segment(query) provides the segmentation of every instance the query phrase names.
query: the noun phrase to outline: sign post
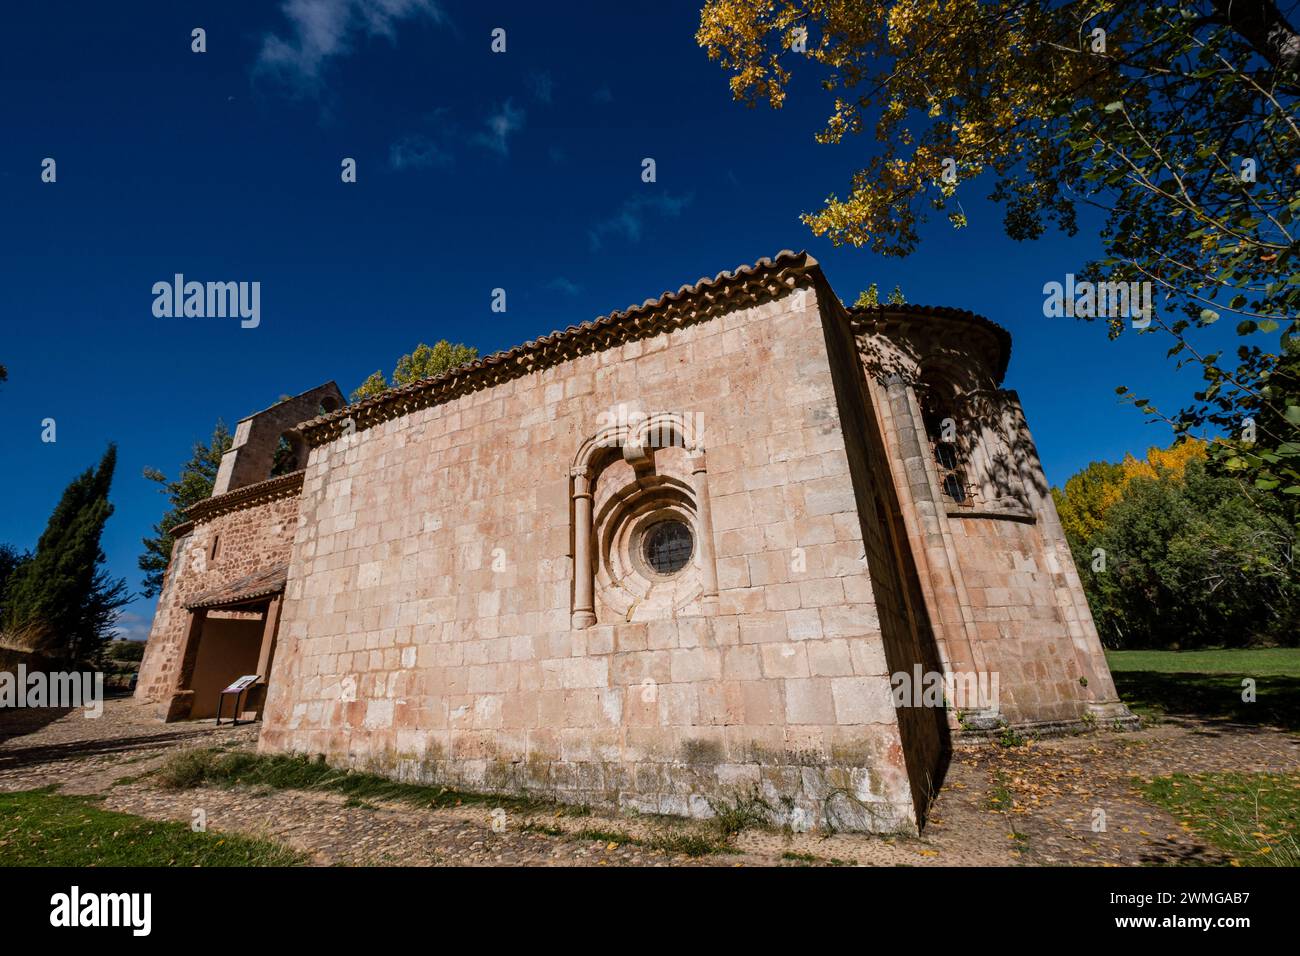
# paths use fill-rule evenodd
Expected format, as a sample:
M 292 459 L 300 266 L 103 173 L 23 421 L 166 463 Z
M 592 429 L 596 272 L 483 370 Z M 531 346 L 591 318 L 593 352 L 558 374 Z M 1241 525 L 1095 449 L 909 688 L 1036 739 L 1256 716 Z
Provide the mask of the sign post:
M 240 677 L 219 693 L 219 697 L 216 718 L 216 725 L 220 725 L 222 721 L 221 713 L 225 697 L 229 695 L 234 695 L 234 707 L 230 721 L 232 725 L 239 725 L 240 705 L 249 688 L 259 679 L 261 675 L 247 675 Z

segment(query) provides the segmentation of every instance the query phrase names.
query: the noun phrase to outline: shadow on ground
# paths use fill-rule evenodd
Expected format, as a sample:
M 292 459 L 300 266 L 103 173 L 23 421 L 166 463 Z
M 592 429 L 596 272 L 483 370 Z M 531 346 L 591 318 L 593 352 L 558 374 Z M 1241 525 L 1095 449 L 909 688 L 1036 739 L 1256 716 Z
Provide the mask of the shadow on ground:
M 1255 701 L 1243 701 L 1243 682 L 1249 675 L 1186 673 L 1166 673 L 1151 671 L 1115 671 L 1113 675 L 1121 699 L 1143 714 L 1193 717 L 1214 723 L 1241 725 L 1253 727 L 1272 726 L 1293 732 L 1300 731 L 1300 678 L 1283 676 L 1267 676 L 1255 678 Z
M 60 760 L 78 759 L 114 753 L 171 746 L 173 742 L 204 736 L 201 731 L 189 733 L 179 733 L 166 736 L 150 735 L 109 740 L 74 741 L 37 747 L 7 749 L 0 752 L 0 769 L 38 765 Z

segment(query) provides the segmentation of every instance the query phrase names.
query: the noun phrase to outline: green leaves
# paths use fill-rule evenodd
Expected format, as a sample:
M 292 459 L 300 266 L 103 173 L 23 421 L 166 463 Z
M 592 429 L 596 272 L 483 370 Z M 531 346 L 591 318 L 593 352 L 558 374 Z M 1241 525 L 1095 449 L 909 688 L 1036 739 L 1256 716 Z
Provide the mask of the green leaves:
M 190 460 L 183 465 L 177 480 L 171 481 L 158 469 L 145 467 L 144 477 L 160 485 L 160 489 L 167 499 L 167 510 L 153 528 L 153 535 L 143 539 L 145 550 L 138 560 L 138 566 L 144 573 L 142 595 L 151 598 L 160 592 L 171 556 L 174 541 L 170 530 L 185 521 L 188 508 L 211 495 L 222 457 L 231 445 L 232 436 L 222 420 L 218 420 L 208 443 L 195 442 Z
M 349 396 L 353 402 L 381 394 L 389 388 L 408 384 L 426 378 L 435 377 L 463 364 L 475 361 L 479 354 L 476 348 L 457 343 L 453 344 L 444 339 L 437 342 L 432 347 L 422 343 L 411 353 L 401 356 L 394 369 L 391 386 L 380 370 L 373 373 Z
M 1297 534 L 1270 509 L 1261 509 L 1252 498 L 1293 498 L 1300 494 L 1300 483 L 1268 478 L 1246 485 L 1196 456 L 1187 460 L 1181 475 L 1176 468 L 1149 467 L 1131 457 L 1121 466 L 1095 462 L 1066 482 L 1066 491 L 1053 491 L 1099 633 L 1108 647 L 1189 647 L 1213 645 L 1239 646 L 1257 642 L 1293 642 L 1300 631 L 1300 583 L 1291 559 Z M 1168 451 L 1148 453 L 1157 464 L 1184 446 L 1176 445 Z M 1104 571 L 1093 571 L 1096 548 L 1105 553 Z M 1131 474 L 1126 482 L 1116 485 L 1116 468 Z M 1234 468 L 1247 468 L 1246 456 L 1233 456 Z
M 92 661 L 113 625 L 117 610 L 130 600 L 124 581 L 109 578 L 104 567 L 105 559 L 100 543 L 105 523 L 114 510 L 108 499 L 116 464 L 116 446 L 110 445 L 97 466 L 76 477 L 64 490 L 31 557 L 15 571 L 5 592 L 5 625 L 9 630 L 25 632 L 35 637 L 35 650 L 72 662 Z

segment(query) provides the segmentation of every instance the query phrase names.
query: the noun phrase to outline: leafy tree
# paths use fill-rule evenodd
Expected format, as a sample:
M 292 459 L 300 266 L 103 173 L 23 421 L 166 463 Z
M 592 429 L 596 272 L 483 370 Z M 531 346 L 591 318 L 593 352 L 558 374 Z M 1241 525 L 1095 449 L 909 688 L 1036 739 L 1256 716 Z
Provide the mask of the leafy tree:
M 171 482 L 160 470 L 149 468 L 144 469 L 144 477 L 159 484 L 167 500 L 167 509 L 163 516 L 153 527 L 153 536 L 142 539 L 145 549 L 138 561 L 138 566 L 144 573 L 142 595 L 152 597 L 160 593 L 174 543 L 170 530 L 185 521 L 188 508 L 211 495 L 222 457 L 231 445 L 232 437 L 224 422 L 219 420 L 208 443 L 195 442 L 191 459 L 183 465 L 179 477 Z
M 1127 484 L 1122 498 L 1107 513 L 1105 527 L 1088 542 L 1087 549 L 1101 548 L 1105 555 L 1105 569 L 1083 575 L 1090 604 L 1103 641 L 1111 647 L 1159 647 L 1236 646 L 1276 642 L 1295 643 L 1300 634 L 1300 582 L 1293 560 L 1295 533 L 1288 523 L 1258 509 L 1231 478 L 1207 472 L 1205 461 L 1192 459 L 1181 479 L 1167 474 L 1159 478 L 1137 477 Z
M 105 651 L 106 657 L 111 660 L 117 661 L 138 663 L 142 661 L 145 648 L 145 641 L 115 640 L 108 645 Z
M 480 356 L 476 348 L 460 344 L 453 344 L 444 339 L 437 342 L 431 347 L 422 343 L 412 353 L 404 355 L 399 359 L 392 375 L 391 386 L 381 371 L 374 372 L 349 397 L 354 401 L 380 394 L 391 387 L 396 387 L 426 378 L 437 376 L 453 368 L 475 361 Z
M 7 545 L 0 545 L 0 625 L 5 621 L 5 596 L 8 585 L 24 562 L 30 559 L 30 555 L 20 554 L 14 547 Z
M 1142 333 L 1167 336 L 1170 359 L 1200 364 L 1204 384 L 1185 409 L 1167 416 L 1127 388 L 1120 391 L 1146 414 L 1172 422 L 1181 434 L 1208 425 L 1220 431 L 1210 455 L 1220 468 L 1238 477 L 1261 508 L 1269 498 L 1294 525 L 1300 521 L 1300 406 L 1291 341 L 1300 307 L 1294 216 L 1300 211 L 1300 125 L 1296 117 L 1300 36 L 1272 0 L 1198 0 L 1116 4 L 1107 0 L 980 2 L 976 0 L 706 0 L 696 41 L 731 74 L 732 95 L 748 104 L 784 105 L 793 62 L 816 69 L 833 102 L 817 140 L 833 145 L 870 130 L 880 147 L 853 176 L 846 198 L 834 194 L 802 219 L 815 234 L 892 256 L 912 253 L 928 206 L 960 229 L 968 222 L 958 187 L 979 176 L 991 181 L 991 199 L 1005 209 L 1003 228 L 1012 239 L 1037 239 L 1050 224 L 1075 234 L 1078 203 L 1104 210 L 1103 257 L 1078 270 L 1089 281 L 1148 283 L 1153 305 Z M 1235 313 L 1243 343 L 1226 357 L 1197 334 L 1225 313 Z M 1103 317 L 1113 338 L 1126 329 L 1123 310 L 1109 308 Z M 1255 435 L 1244 428 L 1247 416 L 1255 419 Z
M 1094 462 L 1053 492 L 1102 640 L 1111 647 L 1182 647 L 1280 642 L 1292 644 L 1300 633 L 1300 578 L 1293 556 L 1296 534 L 1273 501 L 1254 502 L 1235 479 L 1208 468 L 1207 443 L 1182 439 L 1166 449 L 1151 448 L 1143 459 L 1127 454 L 1121 463 Z
M 854 304 L 854 308 L 873 307 L 879 305 L 879 292 L 877 284 L 873 282 L 867 289 L 860 293 Z M 902 305 L 907 303 L 901 291 L 901 287 L 896 285 L 885 302 L 890 305 Z
M 114 511 L 108 497 L 116 462 L 116 446 L 110 445 L 96 468 L 88 470 L 68 484 L 47 525 L 30 560 L 23 563 L 8 584 L 5 613 L 7 629 L 32 634 L 35 649 L 73 661 L 93 658 L 109 635 L 118 609 L 130 601 L 124 581 L 110 579 L 104 565 L 106 558 L 99 544 L 106 521 Z
M 1080 548 L 1102 529 L 1106 513 L 1121 498 L 1124 482 L 1122 466 L 1108 462 L 1093 462 L 1067 480 L 1063 489 L 1052 488 L 1052 492 L 1063 527 L 1072 544 Z
M 1065 532 L 1072 542 L 1080 545 L 1090 540 L 1104 527 L 1107 511 L 1122 499 L 1126 486 L 1136 478 L 1162 479 L 1166 478 L 1181 479 L 1189 462 L 1193 460 L 1206 460 L 1207 444 L 1194 438 L 1174 442 L 1167 450 L 1156 447 L 1149 448 L 1143 460 L 1128 453 L 1121 463 L 1094 462 L 1068 480 L 1063 490 L 1053 488 L 1052 492 Z

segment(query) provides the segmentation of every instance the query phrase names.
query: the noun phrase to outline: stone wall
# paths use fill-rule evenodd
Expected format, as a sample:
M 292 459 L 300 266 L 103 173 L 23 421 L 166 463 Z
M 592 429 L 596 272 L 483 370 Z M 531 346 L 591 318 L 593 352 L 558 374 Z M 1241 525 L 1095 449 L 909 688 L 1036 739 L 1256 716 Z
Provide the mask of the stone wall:
M 836 321 L 826 323 L 828 347 L 848 453 L 871 585 L 890 675 L 923 673 L 942 674 L 943 668 L 903 522 L 899 497 L 893 481 L 875 397 L 861 365 L 847 315 L 835 308 L 837 301 L 826 296 Z M 895 708 L 917 816 L 922 821 L 945 776 L 950 749 L 950 736 L 943 707 L 916 706 L 910 700 Z
M 141 666 L 135 697 L 138 701 L 158 704 L 160 713 L 166 716 L 177 688 L 191 612 L 184 606 L 201 595 L 219 592 L 255 575 L 287 565 L 296 528 L 298 511 L 297 485 L 291 479 L 287 493 L 269 500 L 254 499 L 251 503 L 200 521 L 176 540 Z M 213 543 L 218 539 L 217 555 L 212 557 Z
M 335 438 L 310 452 L 261 744 L 263 750 L 325 754 L 330 761 L 415 780 L 548 793 L 567 800 L 707 816 L 711 801 L 757 790 L 790 822 L 879 830 L 916 829 L 917 815 L 889 687 L 884 643 L 816 293 L 807 288 L 750 307 L 609 347 Z M 649 412 L 672 411 L 702 419 L 718 580 L 718 612 L 573 628 L 573 490 L 569 470 L 576 450 L 620 403 Z
M 343 405 L 342 393 L 334 382 L 328 382 L 296 396 L 284 399 L 269 408 L 245 417 L 237 423 L 230 447 L 223 456 L 214 484 L 213 496 L 217 496 L 261 482 L 271 477 L 277 449 L 283 438 L 292 450 L 291 458 L 295 460 L 286 468 L 286 472 L 299 470 L 305 465 L 306 447 L 297 431 L 298 424 L 314 417 L 324 410 L 333 410 Z
M 977 656 L 1000 677 L 1001 716 L 1009 723 L 1024 727 L 1079 721 L 1090 713 L 1101 718 L 1128 717 L 1121 704 L 1116 706 L 1117 695 L 1074 563 L 1016 393 L 1001 391 L 1001 428 L 1009 455 L 1021 480 L 1019 487 L 1028 519 L 979 515 L 963 516 L 963 508 L 948 508 L 948 523 L 976 630 Z
M 1094 718 L 1132 720 L 1117 696 L 1028 426 L 1015 393 L 1001 389 L 996 336 L 985 320 L 948 311 L 920 318 L 904 314 L 874 318 L 875 325 L 858 328 L 858 350 L 881 427 L 911 555 L 919 569 L 919 587 L 934 630 L 939 655 L 949 674 L 978 676 L 991 699 L 974 694 L 953 703 L 950 716 L 970 728 L 989 729 L 1003 725 L 1048 728 Z M 959 504 L 944 492 L 923 418 L 921 394 L 933 373 L 944 375 L 957 390 L 952 409 L 961 464 L 975 496 Z

